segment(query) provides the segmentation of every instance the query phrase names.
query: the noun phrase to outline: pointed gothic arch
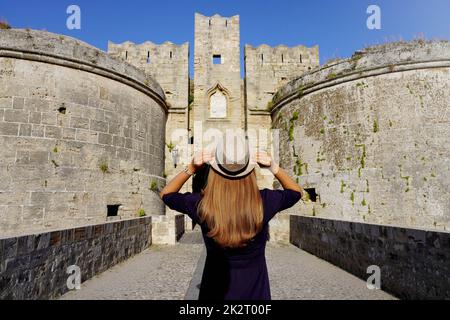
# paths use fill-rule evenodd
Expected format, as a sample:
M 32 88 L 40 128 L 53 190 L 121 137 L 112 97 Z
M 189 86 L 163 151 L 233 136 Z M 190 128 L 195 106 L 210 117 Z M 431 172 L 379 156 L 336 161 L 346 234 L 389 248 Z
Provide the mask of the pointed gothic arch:
M 223 86 L 219 82 L 207 91 L 209 118 L 227 118 L 229 111 L 228 109 L 230 96 L 230 92 Z

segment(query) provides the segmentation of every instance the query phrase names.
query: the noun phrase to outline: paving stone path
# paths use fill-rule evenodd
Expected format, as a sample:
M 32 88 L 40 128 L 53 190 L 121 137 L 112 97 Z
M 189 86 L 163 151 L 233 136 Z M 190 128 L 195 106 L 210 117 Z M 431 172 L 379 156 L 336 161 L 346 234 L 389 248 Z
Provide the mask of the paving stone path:
M 110 300 L 121 299 L 159 299 L 164 300 L 177 299 L 197 299 L 199 285 L 205 257 L 205 252 L 201 235 L 198 231 L 186 233 L 177 245 L 171 246 L 152 246 L 140 254 L 115 266 L 103 273 L 83 283 L 81 290 L 71 291 L 64 295 L 59 299 L 106 299 Z M 268 243 L 266 251 L 266 256 L 271 286 L 272 299 L 296 299 L 395 299 L 394 297 L 380 290 L 369 290 L 366 286 L 366 282 L 292 245 L 276 245 Z

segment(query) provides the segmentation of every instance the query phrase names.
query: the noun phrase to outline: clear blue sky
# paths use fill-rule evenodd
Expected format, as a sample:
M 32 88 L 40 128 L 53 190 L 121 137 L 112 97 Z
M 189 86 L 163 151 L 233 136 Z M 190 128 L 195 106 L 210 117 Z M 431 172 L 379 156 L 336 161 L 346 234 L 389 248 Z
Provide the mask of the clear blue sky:
M 255 45 L 265 43 L 269 45 L 284 44 L 290 46 L 301 44 L 309 46 L 319 44 L 321 63 L 336 57 L 348 57 L 356 50 L 368 45 L 401 39 L 409 40 L 422 34 L 427 38 L 450 39 L 450 0 L 283 0 L 130 0 L 126 1 L 106 0 L 50 0 L 44 1 L 0 0 L 0 18 L 6 19 L 13 27 L 41 29 L 78 38 L 106 51 L 108 40 L 118 43 L 128 40 L 139 43 L 149 40 L 159 44 L 167 40 L 180 44 L 188 41 L 191 46 L 191 66 L 193 59 L 194 13 L 198 12 L 209 16 L 217 13 L 223 16 L 240 15 L 241 25 L 241 43 Z M 71 3 L 81 7 L 81 30 L 67 30 L 66 25 L 67 14 L 66 9 Z M 366 26 L 366 21 L 369 15 L 365 11 L 370 4 L 377 4 L 381 9 L 381 30 L 369 30 Z

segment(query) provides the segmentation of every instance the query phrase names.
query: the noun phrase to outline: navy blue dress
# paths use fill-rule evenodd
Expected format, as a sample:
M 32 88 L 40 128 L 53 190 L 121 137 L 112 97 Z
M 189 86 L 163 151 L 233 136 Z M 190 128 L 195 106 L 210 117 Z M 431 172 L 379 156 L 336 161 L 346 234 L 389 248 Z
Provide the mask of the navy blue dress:
M 268 223 L 274 217 L 276 213 L 292 206 L 301 199 L 301 193 L 291 190 L 276 190 L 264 189 L 260 191 L 263 203 L 264 213 L 263 228 L 244 248 L 221 248 L 212 238 L 206 237 L 209 230 L 205 222 L 201 223 L 197 214 L 197 206 L 202 194 L 196 193 L 170 193 L 163 196 L 164 203 L 172 209 L 188 215 L 193 221 L 200 225 L 207 251 L 207 255 L 200 287 L 199 300 L 271 300 L 269 281 L 265 256 L 265 249 L 268 236 Z

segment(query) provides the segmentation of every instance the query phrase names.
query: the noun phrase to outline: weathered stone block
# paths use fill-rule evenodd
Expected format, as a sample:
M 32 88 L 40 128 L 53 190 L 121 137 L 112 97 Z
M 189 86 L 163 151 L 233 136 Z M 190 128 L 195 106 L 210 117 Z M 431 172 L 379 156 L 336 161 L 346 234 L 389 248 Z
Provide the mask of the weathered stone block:
M 14 97 L 13 100 L 13 109 L 23 109 L 24 107 L 24 98 L 20 97 Z
M 28 120 L 29 124 L 30 123 L 40 124 L 41 122 L 41 118 L 42 114 L 40 112 L 36 112 L 32 111 L 31 113 L 30 111 L 30 116 Z
M 50 109 L 50 102 L 47 100 L 32 98 L 26 98 L 25 101 L 25 108 L 28 110 L 34 110 L 38 112 L 48 112 Z
M 0 97 L 0 108 L 3 109 L 8 109 L 12 108 L 13 100 L 10 98 L 4 98 Z
M 76 138 L 76 140 L 92 143 L 97 143 L 98 139 L 98 134 L 97 132 L 89 131 L 90 130 L 77 129 Z
M 15 123 L 10 123 L 0 122 L 0 135 L 11 135 L 18 136 L 19 124 Z
M 10 109 L 12 110 L 5 110 L 4 116 L 4 120 L 8 122 L 18 122 L 27 123 L 28 121 L 28 111 L 20 110 L 16 110 Z
M 62 135 L 62 129 L 61 127 L 53 126 L 45 126 L 45 136 L 46 138 L 61 139 Z
M 61 139 L 74 140 L 76 139 L 76 129 L 70 128 L 63 128 L 62 135 Z
M 57 125 L 57 114 L 54 112 L 42 112 L 41 117 L 41 122 L 42 124 L 54 126 Z
M 89 129 L 89 120 L 88 118 L 72 117 L 71 116 L 70 125 L 72 128 Z
M 109 134 L 99 133 L 98 138 L 98 143 L 102 144 L 111 145 L 113 142 L 112 135 Z
M 98 131 L 106 133 L 108 132 L 108 122 L 103 121 L 93 120 L 91 118 L 90 123 L 90 130 Z
M 32 125 L 32 130 L 31 135 L 34 137 L 43 137 L 44 135 L 45 130 L 45 126 L 41 125 Z
M 19 136 L 31 136 L 32 129 L 32 125 L 30 124 L 20 124 L 19 132 Z

